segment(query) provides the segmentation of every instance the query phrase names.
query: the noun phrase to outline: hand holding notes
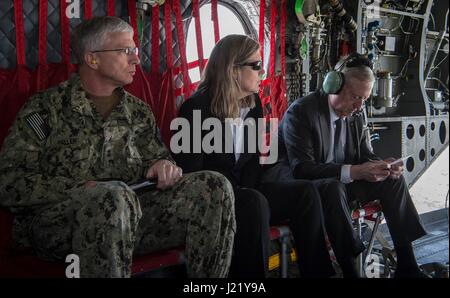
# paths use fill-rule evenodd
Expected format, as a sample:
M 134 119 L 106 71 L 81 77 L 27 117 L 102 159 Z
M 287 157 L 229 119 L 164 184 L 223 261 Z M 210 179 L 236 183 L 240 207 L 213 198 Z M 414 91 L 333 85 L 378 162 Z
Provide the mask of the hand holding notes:
M 413 155 L 409 155 L 404 157 L 397 159 L 391 157 L 384 160 L 375 160 L 369 159 L 369 161 L 362 164 L 357 165 L 353 165 L 350 169 L 350 177 L 354 180 L 365 180 L 371 182 L 379 182 L 384 180 L 388 178 L 396 179 L 400 178 L 403 172 L 403 167 L 406 160 Z
M 407 159 L 413 155 L 414 154 L 409 154 L 411 155 L 408 155 L 404 157 L 397 159 L 391 162 L 389 162 L 387 163 L 391 166 L 401 163 L 403 166 L 404 164 L 404 163 Z
M 379 182 L 384 180 L 391 175 L 390 167 L 386 161 L 378 160 L 370 160 L 362 164 L 356 165 L 351 166 L 350 171 L 350 177 L 354 180 L 363 180 L 371 182 Z
M 144 193 L 148 191 L 155 190 L 158 182 L 159 181 L 155 178 L 151 179 L 144 179 L 139 181 L 134 184 L 129 185 L 130 188 L 138 194 Z
M 390 158 L 386 159 L 385 162 L 387 162 L 390 167 L 390 173 L 389 177 L 393 179 L 399 179 L 403 172 L 403 167 L 404 163 L 408 158 L 412 156 L 412 154 L 398 159 Z

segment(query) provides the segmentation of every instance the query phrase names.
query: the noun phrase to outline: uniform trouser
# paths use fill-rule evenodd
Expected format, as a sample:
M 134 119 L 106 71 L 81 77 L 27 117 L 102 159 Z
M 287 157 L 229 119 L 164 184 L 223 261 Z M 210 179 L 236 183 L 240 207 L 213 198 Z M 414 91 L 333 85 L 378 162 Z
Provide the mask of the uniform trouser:
M 138 196 L 124 183 L 119 181 L 99 182 L 92 188 L 79 187 L 69 190 L 67 199 L 43 211 L 34 218 L 30 230 L 30 240 L 39 257 L 46 259 L 63 259 L 69 254 L 79 255 L 81 277 L 129 277 L 131 273 L 132 254 L 140 254 L 185 245 L 187 272 L 189 277 L 226 277 L 229 269 L 235 231 L 234 197 L 232 186 L 224 176 L 214 172 L 199 172 L 185 175 L 175 186 L 168 190 L 162 191 L 157 190 Z
M 268 204 L 266 198 L 258 191 L 254 189 L 244 188 L 235 188 L 235 202 L 236 222 L 237 228 L 234 243 L 234 251 L 230 271 L 230 277 L 235 278 L 263 278 L 267 277 L 270 248 L 270 232 L 269 228 L 270 213 Z
M 324 226 L 320 196 L 318 191 L 312 182 L 304 180 L 290 180 L 283 182 L 271 182 L 263 183 L 260 188 L 261 192 L 265 195 L 269 203 L 271 214 L 271 224 L 280 224 L 287 223 L 293 235 L 298 257 L 298 265 L 301 277 L 329 277 L 335 274 L 325 241 Z
M 413 203 L 403 176 L 398 179 L 387 179 L 383 181 L 374 183 L 363 181 L 357 181 L 346 185 L 334 179 L 324 179 L 314 181 L 321 194 L 327 233 L 336 256 L 338 262 L 343 263 L 347 259 L 355 257 L 364 250 L 365 247 L 357 235 L 353 228 L 350 210 L 348 203 L 355 200 L 364 203 L 375 200 L 380 200 L 383 212 L 395 247 L 400 246 L 407 245 L 426 234 Z

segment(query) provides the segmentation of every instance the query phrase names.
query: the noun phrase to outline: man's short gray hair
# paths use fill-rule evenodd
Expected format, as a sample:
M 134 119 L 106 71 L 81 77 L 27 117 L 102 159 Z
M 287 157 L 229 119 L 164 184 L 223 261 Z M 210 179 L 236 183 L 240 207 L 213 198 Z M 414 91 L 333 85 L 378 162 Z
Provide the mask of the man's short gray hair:
M 75 55 L 79 64 L 84 64 L 84 54 L 88 51 L 101 50 L 106 39 L 107 33 L 118 32 L 128 32 L 132 34 L 134 33 L 133 28 L 126 22 L 118 17 L 106 16 L 96 17 L 84 21 L 77 26 L 75 30 L 75 34 L 73 48 L 75 52 Z
M 349 68 L 345 67 L 342 71 L 343 72 L 345 77 L 345 81 L 347 82 L 351 80 L 356 80 L 364 82 L 368 82 L 373 84 L 375 80 L 375 77 L 373 71 L 368 67 L 364 65 L 360 65 L 362 66 L 351 67 Z

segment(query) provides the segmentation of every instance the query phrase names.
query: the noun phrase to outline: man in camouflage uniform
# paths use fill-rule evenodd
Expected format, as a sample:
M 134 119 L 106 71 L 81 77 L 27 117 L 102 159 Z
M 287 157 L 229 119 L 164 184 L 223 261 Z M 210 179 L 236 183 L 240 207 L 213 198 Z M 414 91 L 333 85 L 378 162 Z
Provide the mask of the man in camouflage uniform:
M 122 86 L 131 83 L 139 61 L 137 49 L 133 40 L 133 30 L 126 22 L 114 17 L 99 17 L 83 23 L 77 28 L 76 51 L 81 68 L 78 75 L 54 88 L 35 95 L 27 102 L 18 115 L 0 152 L 0 205 L 9 208 L 16 216 L 13 231 L 14 242 L 23 245 L 31 245 L 42 259 L 60 260 L 73 253 L 79 256 L 81 277 L 130 277 L 132 256 L 185 244 L 187 270 L 189 277 L 226 277 L 229 268 L 235 230 L 234 203 L 233 191 L 229 182 L 219 173 L 204 171 L 182 176 L 180 168 L 175 165 L 167 150 L 157 137 L 154 117 L 146 104 L 123 90 Z M 128 185 L 145 177 L 158 177 L 157 189 L 138 196 Z

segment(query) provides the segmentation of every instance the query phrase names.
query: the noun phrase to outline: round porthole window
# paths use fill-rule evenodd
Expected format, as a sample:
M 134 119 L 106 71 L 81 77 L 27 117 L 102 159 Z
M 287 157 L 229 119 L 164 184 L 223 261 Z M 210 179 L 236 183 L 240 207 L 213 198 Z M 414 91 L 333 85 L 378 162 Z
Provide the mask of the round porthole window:
M 414 136 L 415 130 L 413 125 L 411 124 L 409 124 L 406 129 L 406 134 L 408 139 L 412 139 Z
M 406 166 L 408 172 L 412 172 L 414 169 L 415 165 L 414 158 L 412 157 L 410 157 L 407 159 Z
M 425 150 L 423 149 L 421 149 L 419 153 L 419 159 L 422 161 L 424 161 L 426 156 Z
M 439 137 L 441 144 L 445 144 L 444 143 L 446 139 L 447 130 L 446 125 L 444 121 L 441 121 L 439 129 Z
M 421 124 L 423 125 L 420 125 L 419 132 L 420 136 L 423 137 L 425 135 L 426 131 L 425 125 Z

